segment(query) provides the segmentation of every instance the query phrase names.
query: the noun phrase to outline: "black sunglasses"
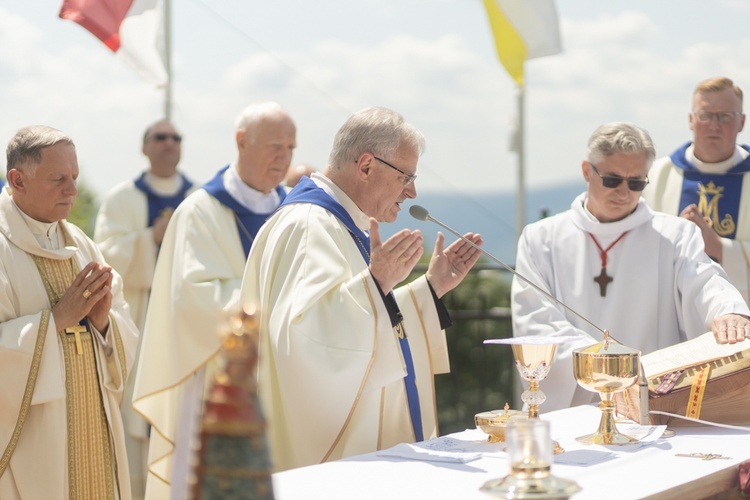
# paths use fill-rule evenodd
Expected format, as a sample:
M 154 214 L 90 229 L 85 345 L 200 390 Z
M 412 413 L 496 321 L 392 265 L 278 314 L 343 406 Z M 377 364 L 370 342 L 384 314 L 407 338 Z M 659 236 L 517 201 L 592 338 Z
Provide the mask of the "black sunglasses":
M 641 179 L 625 178 L 618 176 L 602 176 L 599 172 L 594 164 L 589 162 L 594 171 L 601 179 L 604 187 L 613 189 L 618 187 L 623 181 L 626 181 L 630 191 L 639 192 L 644 190 L 649 181 L 648 177 Z
M 182 136 L 178 134 L 158 133 L 156 133 L 151 137 L 155 140 L 161 142 L 171 139 L 179 144 L 182 140 Z

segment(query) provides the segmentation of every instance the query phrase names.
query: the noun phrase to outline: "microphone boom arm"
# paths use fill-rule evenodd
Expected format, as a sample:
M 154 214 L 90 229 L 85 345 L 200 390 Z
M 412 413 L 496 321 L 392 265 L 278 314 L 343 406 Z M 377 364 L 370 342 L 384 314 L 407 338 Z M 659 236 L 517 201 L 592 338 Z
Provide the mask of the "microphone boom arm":
M 418 220 L 434 222 L 446 230 L 468 243 L 496 263 L 531 286 L 546 297 L 550 299 L 581 319 L 603 334 L 605 339 L 609 338 L 619 343 L 621 343 L 606 330 L 601 328 L 542 288 L 531 281 L 503 262 L 498 259 L 482 248 L 453 229 L 434 218 L 430 216 L 428 211 L 419 205 L 412 205 L 409 211 L 412 216 Z M 639 423 L 642 425 L 648 425 L 650 421 L 649 417 L 648 402 L 649 398 L 648 389 L 648 384 L 642 363 L 640 362 L 638 380 L 640 399 L 640 406 Z

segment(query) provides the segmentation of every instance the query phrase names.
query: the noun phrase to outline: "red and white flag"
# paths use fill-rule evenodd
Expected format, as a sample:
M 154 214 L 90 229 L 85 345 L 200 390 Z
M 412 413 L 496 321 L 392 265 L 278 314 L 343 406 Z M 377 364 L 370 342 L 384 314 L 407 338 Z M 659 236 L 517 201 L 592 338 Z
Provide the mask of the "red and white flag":
M 165 48 L 163 14 L 163 0 L 64 0 L 58 17 L 76 22 L 93 34 L 120 58 L 129 65 L 141 76 L 148 81 L 158 86 L 164 86 L 167 82 L 167 74 L 165 62 Z

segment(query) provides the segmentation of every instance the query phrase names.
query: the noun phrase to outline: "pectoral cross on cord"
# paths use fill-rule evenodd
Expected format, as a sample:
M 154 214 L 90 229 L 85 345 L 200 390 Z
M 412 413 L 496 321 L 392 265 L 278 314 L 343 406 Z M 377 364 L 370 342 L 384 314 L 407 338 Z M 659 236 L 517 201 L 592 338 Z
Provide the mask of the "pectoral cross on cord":
M 599 250 L 601 259 L 601 271 L 600 275 L 592 279 L 599 284 L 600 290 L 600 294 L 602 297 L 606 296 L 606 289 L 608 284 L 613 281 L 612 277 L 607 275 L 606 267 L 607 267 L 607 252 L 626 235 L 628 231 L 625 231 L 613 242 L 604 250 L 596 238 L 592 233 L 588 233 Z

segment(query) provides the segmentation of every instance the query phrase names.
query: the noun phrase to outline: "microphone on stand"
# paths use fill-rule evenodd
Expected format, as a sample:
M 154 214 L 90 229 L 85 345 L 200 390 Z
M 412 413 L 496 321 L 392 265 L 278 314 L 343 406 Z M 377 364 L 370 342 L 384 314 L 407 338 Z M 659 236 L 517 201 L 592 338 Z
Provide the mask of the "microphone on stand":
M 514 269 L 501 261 L 482 248 L 453 229 L 429 215 L 428 210 L 419 205 L 412 205 L 409 209 L 410 215 L 416 219 L 422 221 L 430 221 L 437 224 L 469 244 L 520 279 L 524 281 L 546 297 L 550 299 L 581 319 L 603 334 L 604 338 L 610 338 L 618 342 L 608 331 L 601 328 L 585 317 L 519 273 Z M 648 384 L 642 363 L 639 368 L 639 380 L 638 380 L 641 402 L 639 419 L 641 425 L 649 425 L 648 397 Z

